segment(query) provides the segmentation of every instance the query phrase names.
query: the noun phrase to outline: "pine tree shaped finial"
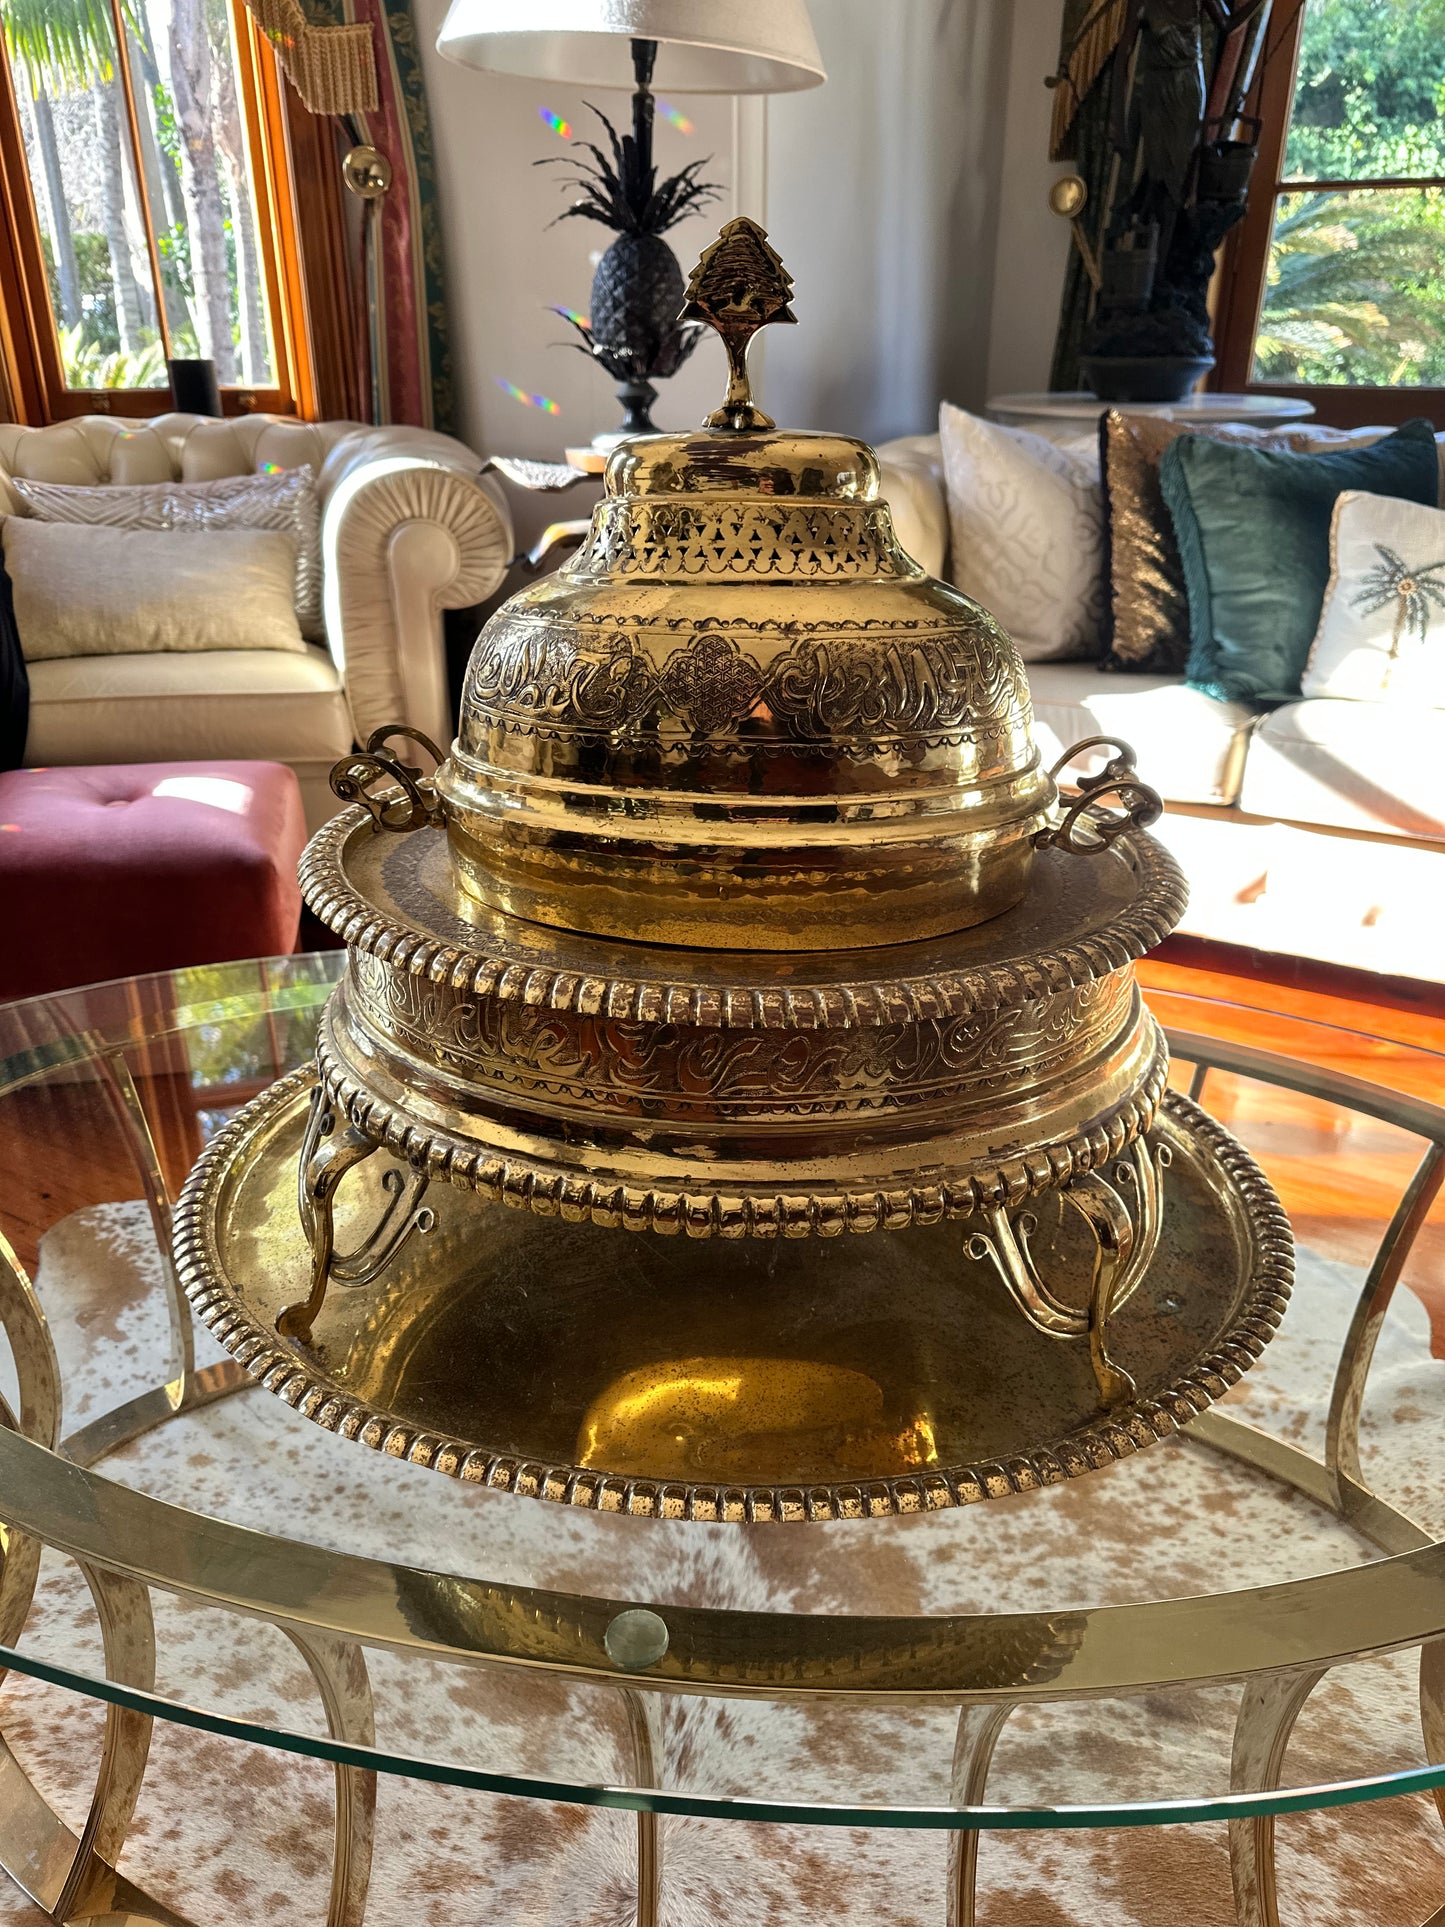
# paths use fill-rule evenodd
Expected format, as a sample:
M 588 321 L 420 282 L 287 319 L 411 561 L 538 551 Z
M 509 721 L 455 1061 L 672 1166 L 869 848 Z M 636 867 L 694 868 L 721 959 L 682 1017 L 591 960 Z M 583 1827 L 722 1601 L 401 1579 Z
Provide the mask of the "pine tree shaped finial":
M 743 216 L 724 224 L 717 240 L 704 251 L 689 281 L 680 320 L 700 320 L 712 326 L 722 339 L 729 359 L 729 388 L 723 407 L 708 417 L 705 426 L 743 431 L 773 428 L 774 422 L 754 405 L 746 369 L 747 349 L 755 332 L 772 322 L 796 323 L 790 304 L 793 282 L 761 225 Z

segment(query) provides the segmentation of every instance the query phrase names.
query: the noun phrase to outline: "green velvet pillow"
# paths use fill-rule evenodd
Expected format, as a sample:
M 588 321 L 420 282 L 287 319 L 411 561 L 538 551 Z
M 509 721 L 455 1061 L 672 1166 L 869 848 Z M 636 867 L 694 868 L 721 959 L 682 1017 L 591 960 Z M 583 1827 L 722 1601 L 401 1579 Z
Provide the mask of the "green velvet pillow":
M 1189 604 L 1190 646 L 1186 672 L 1189 684 L 1223 700 L 1278 702 L 1296 698 L 1323 604 L 1330 571 L 1330 525 L 1334 502 L 1345 489 L 1397 497 L 1434 507 L 1439 497 L 1438 459 L 1432 424 L 1417 419 L 1372 446 L 1318 454 L 1271 451 L 1188 434 L 1173 441 L 1163 456 L 1159 475 L 1181 553 Z

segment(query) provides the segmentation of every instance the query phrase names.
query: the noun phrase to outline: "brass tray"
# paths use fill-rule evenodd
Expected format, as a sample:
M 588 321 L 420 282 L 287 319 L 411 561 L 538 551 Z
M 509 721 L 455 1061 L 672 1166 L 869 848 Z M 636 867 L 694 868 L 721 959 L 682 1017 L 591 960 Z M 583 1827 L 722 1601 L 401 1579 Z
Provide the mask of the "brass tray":
M 780 953 L 639 944 L 551 928 L 484 907 L 457 882 L 444 833 L 430 826 L 399 834 L 380 834 L 364 807 L 354 804 L 316 833 L 301 860 L 300 877 L 309 908 L 351 948 L 424 982 L 539 1008 L 632 1021 L 811 1032 L 964 1015 L 1061 993 L 1127 967 L 1161 942 L 1182 916 L 1188 892 L 1173 856 L 1141 830 L 1126 831 L 1097 853 L 1082 856 L 1056 846 L 1039 851 L 1028 897 L 1008 912 L 950 935 L 879 948 Z
M 781 956 L 632 945 L 552 930 L 483 908 L 456 884 L 444 837 L 432 828 L 379 836 L 358 809 L 318 833 L 302 866 L 308 901 L 351 946 L 350 968 L 323 1022 L 317 1053 L 331 1111 L 420 1171 L 547 1214 L 706 1236 L 824 1235 L 970 1215 L 995 1202 L 1018 1203 L 1105 1163 L 1149 1126 L 1166 1080 L 1166 1048 L 1132 981 L 1132 962 L 1178 920 L 1183 885 L 1168 853 L 1137 831 L 1091 858 L 1042 849 L 1026 901 L 986 926 L 887 950 Z
M 991 1269 L 975 1257 L 969 1224 L 915 1225 L 888 1237 L 724 1242 L 618 1234 L 588 1222 L 548 1221 L 453 1186 L 432 1189 L 427 1220 L 376 1276 L 331 1289 L 308 1343 L 278 1337 L 277 1316 L 306 1291 L 312 1255 L 297 1212 L 297 1170 L 315 1076 L 309 1069 L 282 1080 L 236 1115 L 202 1156 L 177 1207 L 175 1248 L 181 1279 L 200 1316 L 252 1375 L 323 1428 L 466 1481 L 602 1511 L 708 1521 L 806 1521 L 926 1512 L 1060 1483 L 1164 1438 L 1225 1392 L 1266 1345 L 1282 1315 L 1293 1275 L 1293 1239 L 1272 1188 L 1247 1153 L 1189 1099 L 1169 1093 L 1150 1137 L 1171 1155 L 1157 1254 L 1110 1326 L 1116 1355 L 1136 1381 L 1136 1394 L 1104 1416 L 1086 1344 L 1051 1339 L 1023 1318 Z M 337 1193 L 337 1245 L 346 1249 L 399 1186 L 372 1158 Z M 1032 1233 L 1039 1255 L 1074 1235 L 1066 1210 Z

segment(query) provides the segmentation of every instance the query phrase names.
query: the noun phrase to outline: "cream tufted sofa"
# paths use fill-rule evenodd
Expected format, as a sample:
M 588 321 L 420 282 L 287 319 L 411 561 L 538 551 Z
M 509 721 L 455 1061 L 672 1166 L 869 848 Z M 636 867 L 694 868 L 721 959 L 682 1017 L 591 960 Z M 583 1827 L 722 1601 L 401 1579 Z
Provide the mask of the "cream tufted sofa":
M 446 746 L 452 733 L 441 611 L 478 603 L 500 585 L 512 554 L 512 528 L 500 490 L 479 476 L 480 459 L 457 441 L 428 431 L 254 416 L 225 421 L 173 413 L 140 422 L 93 416 L 39 429 L 0 423 L 0 508 L 14 508 L 8 477 L 81 485 L 198 481 L 310 464 L 317 472 L 322 509 L 326 645 L 298 654 L 269 650 L 102 656 L 30 664 L 31 706 L 26 761 L 35 765 L 253 758 L 281 761 L 296 770 L 312 828 L 336 809 L 327 780 L 332 763 L 379 725 L 404 719 Z

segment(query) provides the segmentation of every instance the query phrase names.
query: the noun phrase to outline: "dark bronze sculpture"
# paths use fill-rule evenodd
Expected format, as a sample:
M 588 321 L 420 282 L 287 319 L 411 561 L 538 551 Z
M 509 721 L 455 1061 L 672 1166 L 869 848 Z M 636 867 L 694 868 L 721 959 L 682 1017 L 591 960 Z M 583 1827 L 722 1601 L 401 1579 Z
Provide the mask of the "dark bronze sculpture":
M 1245 114 L 1271 0 L 1076 0 L 1066 15 L 1065 42 L 1056 88 L 1052 158 L 1080 160 L 1085 187 L 1071 207 L 1090 286 L 1079 344 L 1081 368 L 1109 398 L 1167 399 L 1163 387 L 1186 391 L 1213 360 L 1206 296 L 1218 245 L 1243 214 L 1258 128 Z M 1123 394 L 1120 382 L 1150 391 Z M 1141 370 L 1122 366 L 1139 360 L 1151 365 Z

